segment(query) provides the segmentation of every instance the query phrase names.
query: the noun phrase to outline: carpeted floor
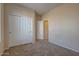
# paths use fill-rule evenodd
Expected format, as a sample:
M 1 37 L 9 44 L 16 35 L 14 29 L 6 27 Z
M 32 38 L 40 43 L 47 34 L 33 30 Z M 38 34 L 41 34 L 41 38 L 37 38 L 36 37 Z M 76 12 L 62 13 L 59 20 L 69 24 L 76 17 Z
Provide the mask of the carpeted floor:
M 26 44 L 13 47 L 12 47 L 9 49 L 4 51 L 3 57 L 4 56 L 79 56 L 79 53 L 69 50 L 65 48 L 63 48 L 54 44 L 48 43 L 48 41 L 46 40 L 38 40 L 34 43 L 36 44 Z

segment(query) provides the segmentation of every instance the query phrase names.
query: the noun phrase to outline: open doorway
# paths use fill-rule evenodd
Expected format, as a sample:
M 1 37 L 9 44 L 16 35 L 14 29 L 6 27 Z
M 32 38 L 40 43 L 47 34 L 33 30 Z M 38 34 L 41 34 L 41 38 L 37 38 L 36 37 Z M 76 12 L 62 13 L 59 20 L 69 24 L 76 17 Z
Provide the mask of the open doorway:
M 44 40 L 47 41 L 48 41 L 48 20 L 45 20 L 44 23 Z

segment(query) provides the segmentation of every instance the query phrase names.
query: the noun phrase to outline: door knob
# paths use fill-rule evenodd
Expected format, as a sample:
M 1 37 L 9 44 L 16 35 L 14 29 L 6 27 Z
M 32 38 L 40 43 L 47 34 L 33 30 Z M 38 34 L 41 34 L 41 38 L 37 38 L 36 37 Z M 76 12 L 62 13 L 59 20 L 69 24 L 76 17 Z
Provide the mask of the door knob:
M 10 32 L 9 32 L 10 34 L 12 33 Z

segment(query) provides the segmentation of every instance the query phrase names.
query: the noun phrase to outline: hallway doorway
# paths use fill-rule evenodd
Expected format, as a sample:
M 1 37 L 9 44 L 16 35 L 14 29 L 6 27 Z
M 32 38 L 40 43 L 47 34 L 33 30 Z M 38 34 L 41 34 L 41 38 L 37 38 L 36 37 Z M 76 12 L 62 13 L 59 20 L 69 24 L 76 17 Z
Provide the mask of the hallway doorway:
M 45 20 L 44 23 L 44 40 L 48 41 L 48 20 Z

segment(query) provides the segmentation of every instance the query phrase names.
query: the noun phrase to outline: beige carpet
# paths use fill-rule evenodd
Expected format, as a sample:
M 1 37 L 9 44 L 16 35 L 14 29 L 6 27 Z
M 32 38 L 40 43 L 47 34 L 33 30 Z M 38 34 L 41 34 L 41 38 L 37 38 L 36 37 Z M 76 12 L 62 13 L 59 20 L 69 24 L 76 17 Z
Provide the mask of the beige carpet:
M 4 51 L 3 57 L 4 56 L 79 56 L 79 53 L 66 49 L 61 47 L 54 44 L 48 43 L 48 41 L 46 40 L 38 40 L 34 43 L 36 44 L 29 44 L 21 45 L 13 47 L 12 47 L 9 49 Z

